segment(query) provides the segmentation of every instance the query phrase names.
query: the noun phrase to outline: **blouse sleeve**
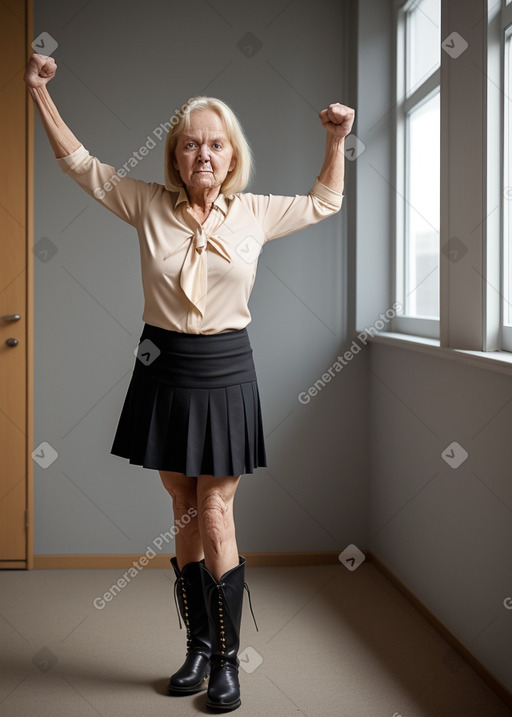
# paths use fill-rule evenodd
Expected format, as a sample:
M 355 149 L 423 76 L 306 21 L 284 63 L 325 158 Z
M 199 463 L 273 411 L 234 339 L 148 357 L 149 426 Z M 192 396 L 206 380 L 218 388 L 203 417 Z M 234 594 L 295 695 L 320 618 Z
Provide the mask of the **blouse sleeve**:
M 312 225 L 338 212 L 342 205 L 343 195 L 326 186 L 317 179 L 307 195 L 286 196 L 242 194 L 243 199 L 248 202 L 251 210 L 262 227 L 266 241 L 287 235 Z
M 61 170 L 77 182 L 87 193 L 101 204 L 123 220 L 132 225 L 136 225 L 141 213 L 158 190 L 160 185 L 143 181 L 126 176 L 126 169 L 121 175 L 121 170 L 116 171 L 114 167 L 99 161 L 96 157 L 92 156 L 84 146 L 82 145 L 70 154 L 57 160 Z

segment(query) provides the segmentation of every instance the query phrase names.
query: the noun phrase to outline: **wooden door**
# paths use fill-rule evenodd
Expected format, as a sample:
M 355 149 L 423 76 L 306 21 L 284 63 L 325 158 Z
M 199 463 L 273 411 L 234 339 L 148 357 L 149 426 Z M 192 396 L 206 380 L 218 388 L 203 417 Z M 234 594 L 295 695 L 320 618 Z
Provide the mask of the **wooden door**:
M 2 70 L 0 80 L 0 568 L 28 568 L 32 567 L 32 361 L 33 268 L 32 255 L 32 146 L 33 108 L 22 78 L 30 51 L 31 8 L 26 0 L 1 0 L 0 5 L 0 50 Z

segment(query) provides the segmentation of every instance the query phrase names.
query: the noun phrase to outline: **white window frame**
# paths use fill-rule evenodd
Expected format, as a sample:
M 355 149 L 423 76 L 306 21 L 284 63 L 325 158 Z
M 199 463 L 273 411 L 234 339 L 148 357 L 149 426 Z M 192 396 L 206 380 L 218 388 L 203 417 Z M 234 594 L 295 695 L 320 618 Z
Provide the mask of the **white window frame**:
M 512 226 L 506 226 L 505 219 L 505 211 L 508 202 L 512 201 L 506 194 L 506 190 L 512 185 L 512 168 L 506 168 L 504 158 L 509 155 L 507 143 L 512 141 L 512 136 L 508 136 L 507 128 L 512 118 L 507 115 L 512 112 L 505 103 L 504 98 L 506 89 L 512 79 L 508 77 L 508 72 L 506 52 L 507 40 L 512 43 L 512 3 L 502 0 L 500 23 L 500 34 L 499 43 L 496 37 L 489 37 L 489 48 L 494 40 L 495 51 L 499 45 L 500 65 L 500 86 L 503 90 L 500 94 L 500 142 L 503 149 L 501 154 L 500 171 L 501 182 L 500 189 L 501 203 L 502 203 L 500 220 L 501 252 L 501 280 L 500 303 L 501 349 L 512 353 L 512 326 L 505 324 L 504 309 L 504 302 L 506 282 L 510 282 L 512 278 L 508 274 L 505 245 L 506 239 L 505 230 L 512 231 Z
M 407 97 L 406 88 L 407 39 L 406 34 L 407 12 L 416 4 L 417 0 L 398 0 L 396 4 L 395 67 L 396 88 L 395 123 L 395 151 L 394 184 L 396 188 L 396 200 L 394 208 L 394 263 L 393 282 L 396 299 L 405 308 L 406 266 L 406 238 L 407 229 L 405 225 L 407 194 L 407 138 L 406 134 L 407 116 L 412 110 L 418 108 L 440 90 L 441 74 L 440 67 L 433 73 Z M 397 314 L 392 323 L 392 331 L 407 334 L 412 334 L 429 338 L 440 338 L 440 319 Z
M 488 358 L 498 359 L 507 345 L 502 339 L 502 266 L 503 146 L 502 93 L 503 85 L 502 10 L 511 11 L 503 0 L 465 0 L 464 4 L 451 0 L 441 0 L 441 43 L 456 31 L 466 42 L 464 60 L 454 59 L 445 49 L 441 53 L 441 186 L 440 209 L 440 318 L 437 344 L 442 348 L 483 353 Z M 396 131 L 392 136 L 396 160 L 392 180 L 396 194 L 404 196 L 403 173 L 403 112 L 396 101 Z M 395 336 L 414 334 L 420 342 L 436 340 L 433 327 L 414 317 L 397 317 L 391 329 Z M 395 26 L 397 42 L 394 77 L 400 78 L 395 97 L 402 98 L 403 64 L 400 72 L 399 48 L 403 48 L 406 2 L 395 0 Z M 448 245 L 454 237 L 461 238 L 466 246 L 465 259 L 453 260 Z M 398 237 L 403 235 L 401 211 L 396 207 L 392 234 L 395 244 L 392 257 L 397 257 Z M 399 254 L 393 265 L 392 290 L 396 294 L 398 272 L 403 271 Z M 476 122 L 467 122 L 470 117 L 478 118 Z M 508 362 L 509 353 L 502 359 Z

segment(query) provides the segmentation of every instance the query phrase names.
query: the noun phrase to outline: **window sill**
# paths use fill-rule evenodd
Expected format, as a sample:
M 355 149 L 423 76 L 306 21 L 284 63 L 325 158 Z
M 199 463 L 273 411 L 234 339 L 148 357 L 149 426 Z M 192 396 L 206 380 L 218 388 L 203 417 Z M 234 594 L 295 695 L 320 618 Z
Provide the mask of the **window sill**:
M 384 332 L 369 339 L 369 343 L 381 343 L 438 357 L 506 374 L 512 376 L 512 353 L 505 351 L 488 352 L 463 350 L 441 347 L 439 340 L 410 335 L 388 332 Z

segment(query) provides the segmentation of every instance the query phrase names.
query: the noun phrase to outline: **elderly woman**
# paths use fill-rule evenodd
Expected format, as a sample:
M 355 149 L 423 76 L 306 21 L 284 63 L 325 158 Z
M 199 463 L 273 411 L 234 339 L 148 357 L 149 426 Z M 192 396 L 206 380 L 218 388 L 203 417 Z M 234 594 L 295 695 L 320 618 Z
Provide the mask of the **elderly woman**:
M 176 557 L 171 560 L 176 575 L 175 594 L 187 631 L 187 651 L 184 665 L 169 679 L 170 694 L 192 694 L 202 689 L 208 676 L 207 706 L 214 711 L 231 711 L 241 705 L 237 659 L 243 596 L 245 559 L 238 554 L 232 505 L 241 475 L 267 465 L 257 381 L 246 325 L 250 322 L 248 302 L 255 278 L 258 256 L 265 242 L 300 230 L 340 211 L 344 180 L 344 140 L 352 126 L 355 111 L 340 104 L 332 104 L 318 115 L 327 134 L 324 164 L 308 195 L 290 197 L 243 193 L 251 172 L 251 153 L 240 124 L 227 105 L 215 98 L 195 97 L 172 118 L 165 146 L 165 185 L 135 179 L 91 156 L 62 120 L 45 86 L 57 71 L 54 59 L 35 54 L 31 58 L 24 76 L 61 169 L 98 202 L 138 230 L 144 298 L 143 331 L 111 452 L 145 468 L 158 470 L 164 486 L 172 498 L 176 533 Z

